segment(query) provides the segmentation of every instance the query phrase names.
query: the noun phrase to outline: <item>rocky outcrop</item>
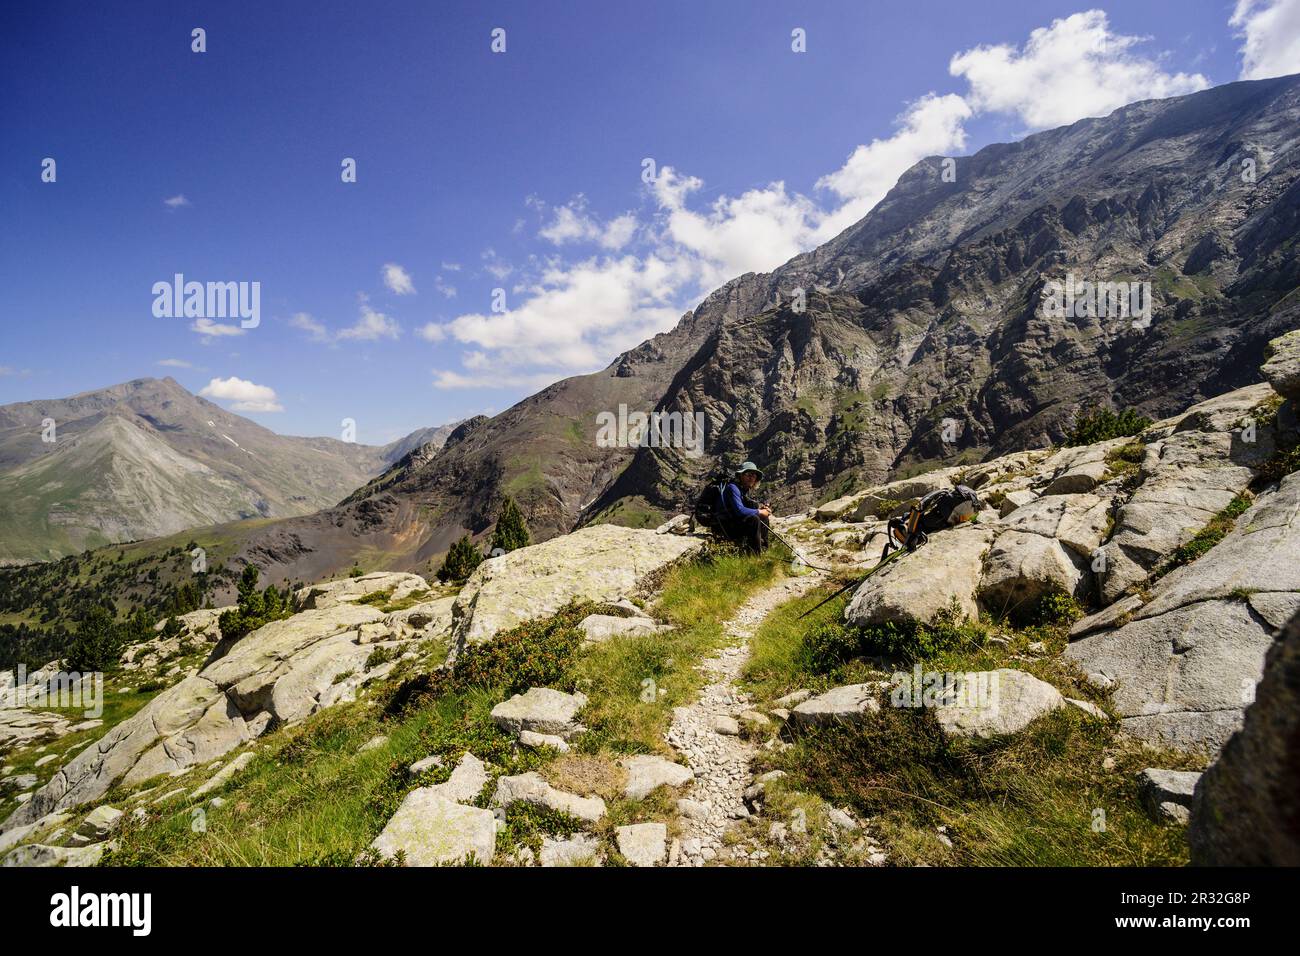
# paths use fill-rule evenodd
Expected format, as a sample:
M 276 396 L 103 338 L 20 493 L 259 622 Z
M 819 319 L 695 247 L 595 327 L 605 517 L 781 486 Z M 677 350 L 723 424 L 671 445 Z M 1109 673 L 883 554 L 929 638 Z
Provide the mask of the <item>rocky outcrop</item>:
M 353 698 L 364 681 L 384 675 L 394 664 L 367 665 L 377 647 L 399 648 L 401 642 L 361 643 L 361 628 L 382 622 L 384 615 L 375 608 L 340 601 L 327 608 L 310 610 L 267 624 L 228 647 L 217 647 L 222 656 L 163 692 L 64 765 L 44 787 L 0 825 L 3 830 L 28 823 L 52 811 L 97 800 L 116 784 L 132 787 L 160 774 L 175 774 L 220 757 L 275 726 L 296 722 L 324 707 Z
M 1300 330 L 1296 330 L 1272 340 L 1268 344 L 1266 360 L 1261 369 L 1262 374 L 1278 393 L 1294 402 L 1300 402 Z
M 300 589 L 294 594 L 299 607 L 303 609 L 329 609 L 343 603 L 355 603 L 365 596 L 377 593 L 387 593 L 386 602 L 396 602 L 430 589 L 428 582 L 418 575 L 400 572 L 376 572 L 356 577 L 308 586 Z
M 464 863 L 472 859 L 483 866 L 490 863 L 495 851 L 496 821 L 491 811 L 462 805 L 424 788 L 412 791 L 404 799 L 397 811 L 370 846 L 384 858 L 394 858 L 401 851 L 406 865 L 422 867 Z
M 491 717 L 500 729 L 517 736 L 527 731 L 568 740 L 582 732 L 584 728 L 577 722 L 577 716 L 589 700 L 581 693 L 569 694 L 549 688 L 531 688 L 524 693 L 515 695 L 491 708 Z
M 978 617 L 977 594 L 985 556 L 992 540 L 991 532 L 977 526 L 968 526 L 939 532 L 920 558 L 912 555 L 902 555 L 870 577 L 858 587 L 845 611 L 845 619 L 851 624 L 862 627 L 889 622 L 928 622 L 937 614 L 955 605 L 961 613 L 970 617 Z
M 1065 654 L 1098 684 L 1115 686 L 1113 702 L 1125 730 L 1153 743 L 1216 753 L 1241 726 L 1243 711 L 1263 670 L 1263 659 L 1279 626 L 1300 606 L 1300 473 L 1286 477 L 1274 491 L 1264 492 L 1211 553 L 1159 580 L 1148 601 L 1130 601 L 1123 616 L 1107 615 L 1108 626 L 1093 629 L 1088 621 L 1080 622 Z
M 457 648 L 486 641 L 497 633 L 528 620 L 548 616 L 573 600 L 614 603 L 631 595 L 654 574 L 702 546 L 702 539 L 599 524 L 482 562 L 473 573 L 453 605 L 453 635 Z
M 1105 569 L 1100 581 L 1100 593 L 1105 604 L 1115 600 L 1128 589 L 1142 582 L 1158 562 L 1189 540 L 1250 484 L 1258 469 L 1274 451 L 1273 431 L 1263 428 L 1252 443 L 1242 440 L 1241 423 L 1274 393 L 1266 384 L 1234 391 L 1192 407 L 1188 412 L 1153 430 L 1139 472 L 1140 485 L 1119 510 L 1112 535 L 1104 547 Z
M 1255 691 L 1254 700 L 1246 710 L 1242 729 L 1230 739 L 1216 762 L 1200 778 L 1193 797 L 1188 835 L 1194 865 L 1239 866 L 1300 866 L 1300 616 L 1294 617 L 1267 653 L 1263 677 Z
M 950 736 L 989 738 L 1021 731 L 1037 718 L 1066 705 L 1062 695 L 1050 684 L 1021 671 L 1006 668 L 993 671 L 959 675 L 934 711 L 941 728 Z

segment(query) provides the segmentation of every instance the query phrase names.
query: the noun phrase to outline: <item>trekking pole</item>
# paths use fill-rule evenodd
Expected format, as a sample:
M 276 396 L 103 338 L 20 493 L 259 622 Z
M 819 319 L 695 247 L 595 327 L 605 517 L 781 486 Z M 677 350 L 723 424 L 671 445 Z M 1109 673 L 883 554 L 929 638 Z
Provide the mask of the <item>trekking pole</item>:
M 884 558 L 875 566 L 860 577 L 853 580 L 811 608 L 801 614 L 798 619 L 802 619 L 812 613 L 850 589 L 859 585 L 891 561 L 906 551 L 901 549 L 893 552 Z
M 821 567 L 810 562 L 804 554 L 796 548 L 782 535 L 774 528 L 769 523 L 768 530 L 790 550 L 800 562 L 809 567 L 822 571 L 830 573 L 833 569 Z

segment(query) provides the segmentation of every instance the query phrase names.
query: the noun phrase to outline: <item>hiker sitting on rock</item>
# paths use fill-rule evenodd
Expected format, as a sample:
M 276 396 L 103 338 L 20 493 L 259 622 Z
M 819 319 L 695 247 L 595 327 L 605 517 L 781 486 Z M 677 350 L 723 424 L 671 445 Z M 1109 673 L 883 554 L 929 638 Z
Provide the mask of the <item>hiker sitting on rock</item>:
M 723 537 L 737 544 L 746 552 L 759 553 L 765 551 L 768 545 L 768 528 L 771 511 L 769 504 L 757 504 L 750 496 L 761 480 L 763 474 L 753 462 L 745 461 L 721 490 L 722 501 L 718 516 L 717 529 Z

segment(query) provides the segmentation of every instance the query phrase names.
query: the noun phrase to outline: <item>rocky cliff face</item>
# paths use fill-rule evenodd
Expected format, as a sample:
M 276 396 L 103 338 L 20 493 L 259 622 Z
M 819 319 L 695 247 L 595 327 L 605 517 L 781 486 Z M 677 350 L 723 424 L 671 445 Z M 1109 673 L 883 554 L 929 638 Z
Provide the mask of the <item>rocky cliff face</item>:
M 1300 115 L 1300 80 L 1284 79 L 1230 85 L 1183 98 L 1133 104 L 1110 115 L 990 148 L 956 161 L 954 181 L 945 183 L 940 159 L 919 162 L 865 219 L 829 243 L 762 278 L 767 292 L 762 309 L 719 328 L 665 396 L 664 408 L 707 414 L 709 455 L 753 459 L 766 467 L 784 501 L 798 505 L 831 497 L 854 481 L 875 480 L 937 462 L 962 463 L 1059 440 L 1080 407 L 1092 404 L 1135 407 L 1157 418 L 1204 398 L 1257 380 L 1265 342 L 1300 323 L 1299 268 L 1294 243 L 1300 204 L 1295 132 Z M 1046 285 L 1067 279 L 1151 283 L 1150 325 L 1092 314 L 1054 316 L 1042 305 Z M 644 449 L 598 506 L 632 495 L 664 508 L 681 501 L 702 468 L 670 450 Z M 806 289 L 806 310 L 796 311 L 793 295 Z
M 380 532 L 393 566 L 420 567 L 462 533 L 487 531 L 504 493 L 518 498 L 537 537 L 545 537 L 587 522 L 651 523 L 682 506 L 718 459 L 752 458 L 766 468 L 777 507 L 790 510 L 835 497 L 851 487 L 944 464 L 965 464 L 1059 439 L 1083 405 L 1133 406 L 1156 418 L 1256 380 L 1265 341 L 1300 324 L 1299 267 L 1294 240 L 1300 213 L 1296 128 L 1300 128 L 1300 79 L 1290 78 L 1233 84 L 1181 98 L 1146 102 L 956 160 L 952 178 L 939 157 L 918 163 L 866 218 L 830 242 L 768 274 L 740 276 L 714 293 L 672 330 L 621 356 L 601 372 L 560 382 L 493 418 L 464 423 L 433 462 L 404 462 L 340 509 L 269 530 L 249 547 L 273 572 L 298 576 L 306 551 L 313 567 L 341 569 L 351 557 L 320 555 L 348 545 L 340 528 L 371 536 L 376 528 L 359 509 L 391 516 Z M 704 414 L 706 455 L 696 459 L 675 448 L 598 448 L 596 414 L 628 409 Z M 1141 298 L 1149 282 L 1150 324 L 1088 313 L 1056 315 L 1042 306 L 1049 281 L 1134 282 Z

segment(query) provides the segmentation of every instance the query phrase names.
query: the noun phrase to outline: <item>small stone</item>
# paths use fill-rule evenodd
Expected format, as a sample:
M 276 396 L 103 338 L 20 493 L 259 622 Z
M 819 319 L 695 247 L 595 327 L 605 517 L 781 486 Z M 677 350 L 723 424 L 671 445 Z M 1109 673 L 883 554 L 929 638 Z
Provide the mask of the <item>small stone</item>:
M 1066 697 L 1065 699 L 1066 703 L 1100 720 L 1104 720 L 1108 717 L 1101 708 L 1090 702 Z
M 693 820 L 700 821 L 708 820 L 709 812 L 709 808 L 706 804 L 686 798 L 682 798 L 677 801 L 676 805 L 679 813 L 683 816 Z
M 661 786 L 677 787 L 686 785 L 695 779 L 694 773 L 690 768 L 658 756 L 650 755 L 637 755 L 621 759 L 620 764 L 627 772 L 627 782 L 624 789 L 624 795 L 630 799 L 642 799 Z
M 529 730 L 522 730 L 519 735 L 519 742 L 522 746 L 532 749 L 538 749 L 548 747 L 560 753 L 570 753 L 571 747 L 560 735 L 544 734 Z
M 444 764 L 442 757 L 437 755 L 432 755 L 415 762 L 409 767 L 409 773 L 414 776 L 435 768 L 442 767 Z
M 121 822 L 124 812 L 108 805 L 102 805 L 92 810 L 86 817 L 76 831 L 78 835 L 97 841 L 105 839 Z
M 1171 801 L 1165 801 L 1160 804 L 1158 810 L 1159 815 L 1165 818 L 1184 825 L 1188 823 L 1190 818 L 1190 812 L 1188 807 L 1182 805 Z
M 1137 778 L 1142 799 L 1153 816 L 1175 819 L 1185 823 L 1195 787 L 1201 775 L 1197 772 L 1177 771 L 1146 767 Z M 1182 809 L 1182 813 L 1171 809 L 1166 809 L 1167 805 L 1176 806 Z
M 639 867 L 652 867 L 664 860 L 666 852 L 667 828 L 663 823 L 641 823 L 616 828 L 616 839 L 620 854 L 632 864 Z
M 358 752 L 366 752 L 377 749 L 384 746 L 388 741 L 387 735 L 378 735 L 368 740 L 360 747 Z
M 829 822 L 835 827 L 847 831 L 853 831 L 858 829 L 859 825 L 846 810 L 839 808 L 831 808 L 827 814 Z
M 591 866 L 599 865 L 599 842 L 594 835 L 579 833 L 567 839 L 557 839 L 544 836 L 540 854 L 540 866 L 545 867 L 558 867 Z
M 813 691 L 809 689 L 800 689 L 785 695 L 777 699 L 776 703 L 779 707 L 791 709 L 809 699 L 813 696 Z
M 714 719 L 713 727 L 714 731 L 720 735 L 733 736 L 739 735 L 740 731 L 739 724 L 735 718 L 723 715 L 720 715 Z
M 790 718 L 795 725 L 805 727 L 836 723 L 859 723 L 880 710 L 877 698 L 878 686 L 869 682 L 836 687 L 819 696 L 810 698 L 794 707 Z

